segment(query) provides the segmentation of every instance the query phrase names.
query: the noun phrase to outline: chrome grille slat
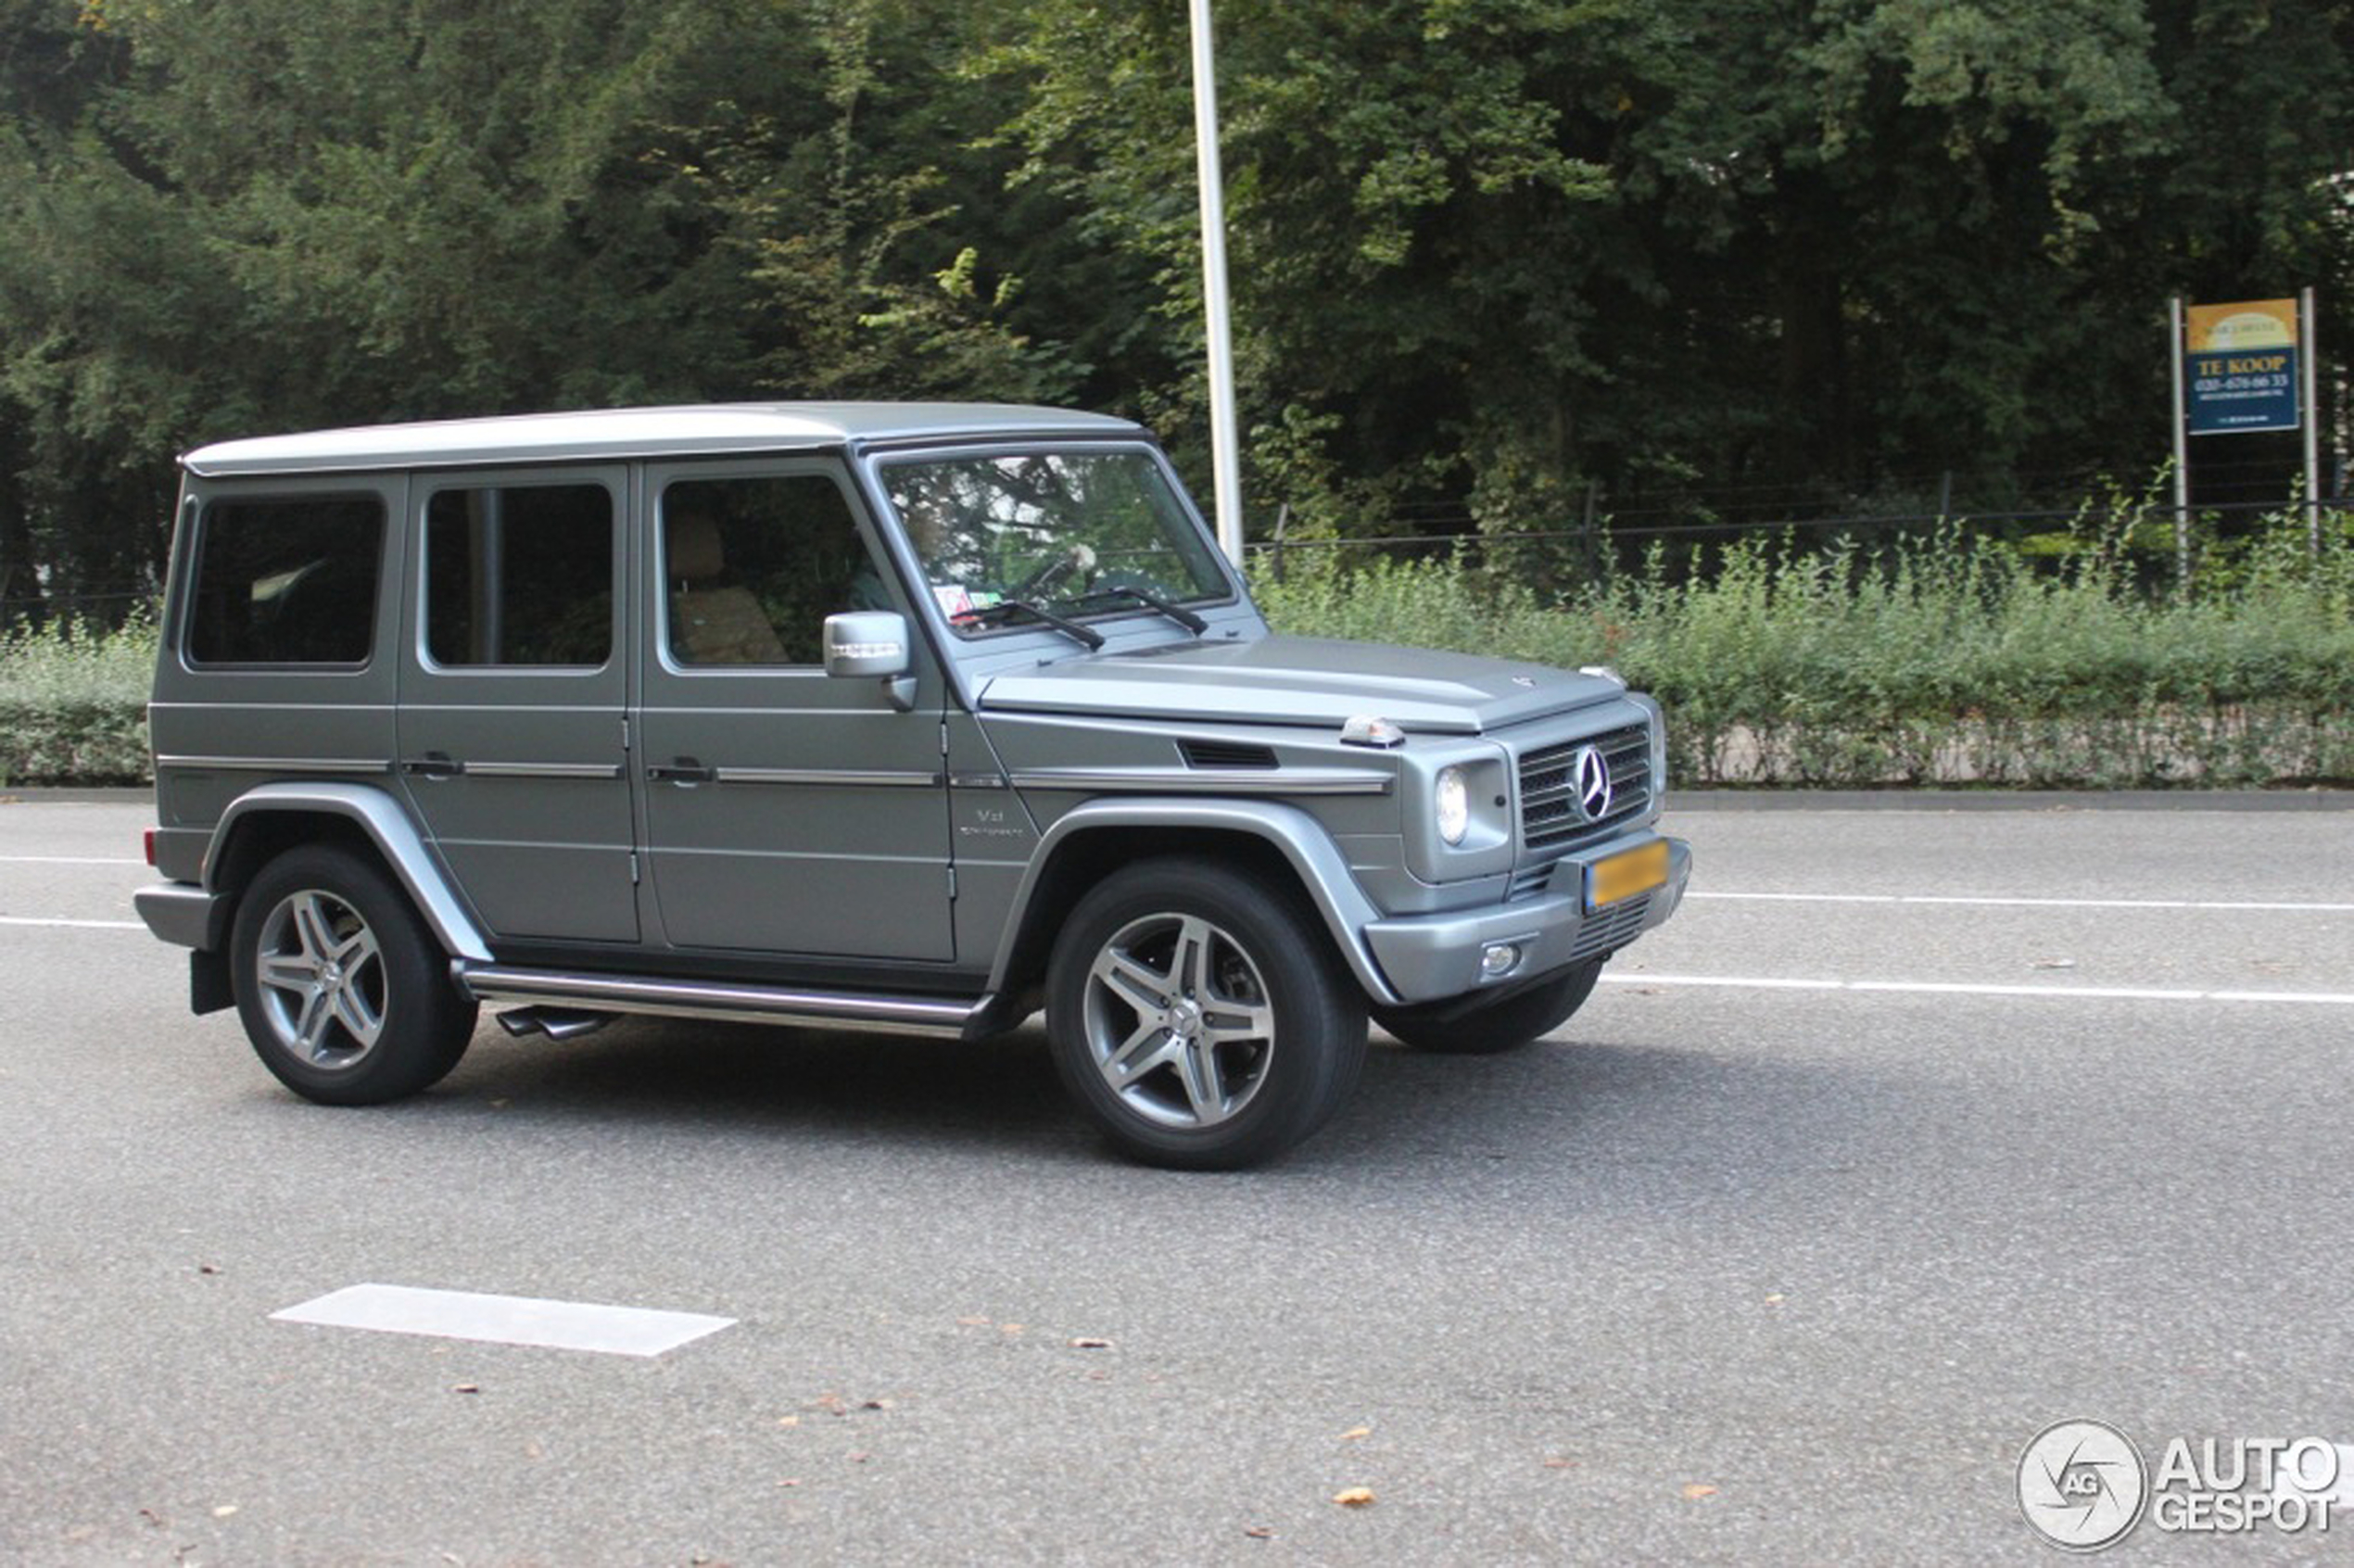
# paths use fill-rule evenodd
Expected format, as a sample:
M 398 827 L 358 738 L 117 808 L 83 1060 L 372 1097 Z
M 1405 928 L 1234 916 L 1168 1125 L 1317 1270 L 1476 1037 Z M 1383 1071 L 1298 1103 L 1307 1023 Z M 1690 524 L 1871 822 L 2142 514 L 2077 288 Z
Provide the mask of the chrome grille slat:
M 1552 857 L 1606 835 L 1623 824 L 1646 816 L 1654 793 L 1651 773 L 1651 736 L 1648 725 L 1639 723 L 1598 734 L 1543 743 L 1520 753 L 1518 766 L 1523 854 Z M 1613 806 L 1602 817 L 1588 823 L 1576 804 L 1573 766 L 1577 752 L 1589 745 L 1598 749 L 1609 765 L 1614 786 Z

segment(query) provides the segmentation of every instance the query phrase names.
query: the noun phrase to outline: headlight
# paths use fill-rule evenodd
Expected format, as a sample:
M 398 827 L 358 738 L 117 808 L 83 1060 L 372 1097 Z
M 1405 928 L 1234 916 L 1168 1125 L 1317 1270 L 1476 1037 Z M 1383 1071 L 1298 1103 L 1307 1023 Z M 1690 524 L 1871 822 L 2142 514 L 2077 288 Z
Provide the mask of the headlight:
M 1441 769 L 1436 777 L 1435 791 L 1435 814 L 1437 829 L 1442 839 L 1449 845 L 1461 845 L 1468 829 L 1470 817 L 1468 784 L 1462 768 L 1450 765 Z

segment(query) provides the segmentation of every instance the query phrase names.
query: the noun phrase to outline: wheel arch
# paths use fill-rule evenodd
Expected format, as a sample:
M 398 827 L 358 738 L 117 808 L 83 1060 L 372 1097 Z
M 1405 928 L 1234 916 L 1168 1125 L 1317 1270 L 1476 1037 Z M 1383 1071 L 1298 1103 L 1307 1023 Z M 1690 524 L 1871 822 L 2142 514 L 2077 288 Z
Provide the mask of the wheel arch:
M 265 784 L 239 797 L 223 813 L 205 858 L 204 884 L 226 911 L 264 866 L 285 850 L 299 844 L 339 841 L 377 860 L 390 872 L 448 955 L 485 962 L 492 956 L 481 932 L 439 870 L 408 815 L 387 792 L 360 784 Z
M 1055 820 L 1033 854 L 1008 914 L 991 974 L 991 992 L 1017 995 L 1041 982 L 1061 921 L 1089 887 L 1120 866 L 1152 855 L 1190 854 L 1240 865 L 1297 890 L 1316 915 L 1353 978 L 1373 1003 L 1398 1001 L 1361 933 L 1380 914 L 1360 890 L 1338 847 L 1318 821 L 1300 808 L 1281 803 L 1142 797 L 1084 803 Z

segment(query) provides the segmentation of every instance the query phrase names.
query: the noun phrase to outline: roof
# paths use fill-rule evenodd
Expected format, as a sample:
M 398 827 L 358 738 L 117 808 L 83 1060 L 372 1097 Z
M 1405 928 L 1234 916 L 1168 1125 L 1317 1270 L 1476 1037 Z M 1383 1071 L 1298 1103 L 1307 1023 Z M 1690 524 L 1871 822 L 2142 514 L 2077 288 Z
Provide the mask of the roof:
M 1015 404 L 844 402 L 720 404 L 575 411 L 360 427 L 225 441 L 196 449 L 180 460 L 192 474 L 211 476 L 532 462 L 577 458 L 626 459 L 834 449 L 854 443 L 1007 436 L 1136 436 L 1144 430 L 1130 421 L 1076 411 Z

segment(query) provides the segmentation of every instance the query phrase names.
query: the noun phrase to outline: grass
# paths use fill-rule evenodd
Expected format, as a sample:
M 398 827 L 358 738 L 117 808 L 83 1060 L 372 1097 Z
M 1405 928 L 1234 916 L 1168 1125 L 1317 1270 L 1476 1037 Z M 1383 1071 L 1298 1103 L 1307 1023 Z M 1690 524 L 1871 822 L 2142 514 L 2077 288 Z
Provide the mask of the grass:
M 153 624 L 142 618 L 112 631 L 73 621 L 0 632 L 0 787 L 21 784 L 130 784 L 151 778 L 145 712 L 158 648 Z
M 2318 563 L 2305 549 L 2302 520 L 2286 519 L 2247 545 L 2209 552 L 2191 593 L 2154 596 L 2140 588 L 2131 556 L 2096 538 L 2054 563 L 1952 533 L 1873 552 L 1850 543 L 1808 552 L 1785 540 L 1747 540 L 1726 550 L 1706 574 L 1658 554 L 1643 573 L 1547 603 L 1512 579 L 1451 560 L 1313 574 L 1259 585 L 1269 615 L 1283 630 L 1498 653 L 1556 665 L 1611 664 L 1667 708 L 1674 777 L 1692 784 L 1840 787 L 1950 785 L 2060 788 L 2256 787 L 2354 781 L 2354 550 L 2336 540 Z
M 1609 663 L 1667 707 L 1673 777 L 1688 784 L 1832 787 L 1947 785 L 2095 789 L 2188 786 L 2241 788 L 2354 783 L 2354 538 L 2340 519 L 2317 561 L 2300 516 L 2290 513 L 2243 541 L 2205 549 L 2188 591 L 2148 589 L 2149 569 L 2121 512 L 2026 551 L 1951 533 L 1876 551 L 1851 543 L 1808 551 L 1785 539 L 1748 539 L 1703 563 L 1655 553 L 1644 571 L 1550 601 L 1510 575 L 1453 560 L 1302 570 L 1256 585 L 1272 621 L 1284 631 L 1491 653 L 1563 666 Z M 0 783 L 134 783 L 150 778 L 144 713 L 157 646 L 151 621 L 111 630 L 72 623 L 0 633 Z

